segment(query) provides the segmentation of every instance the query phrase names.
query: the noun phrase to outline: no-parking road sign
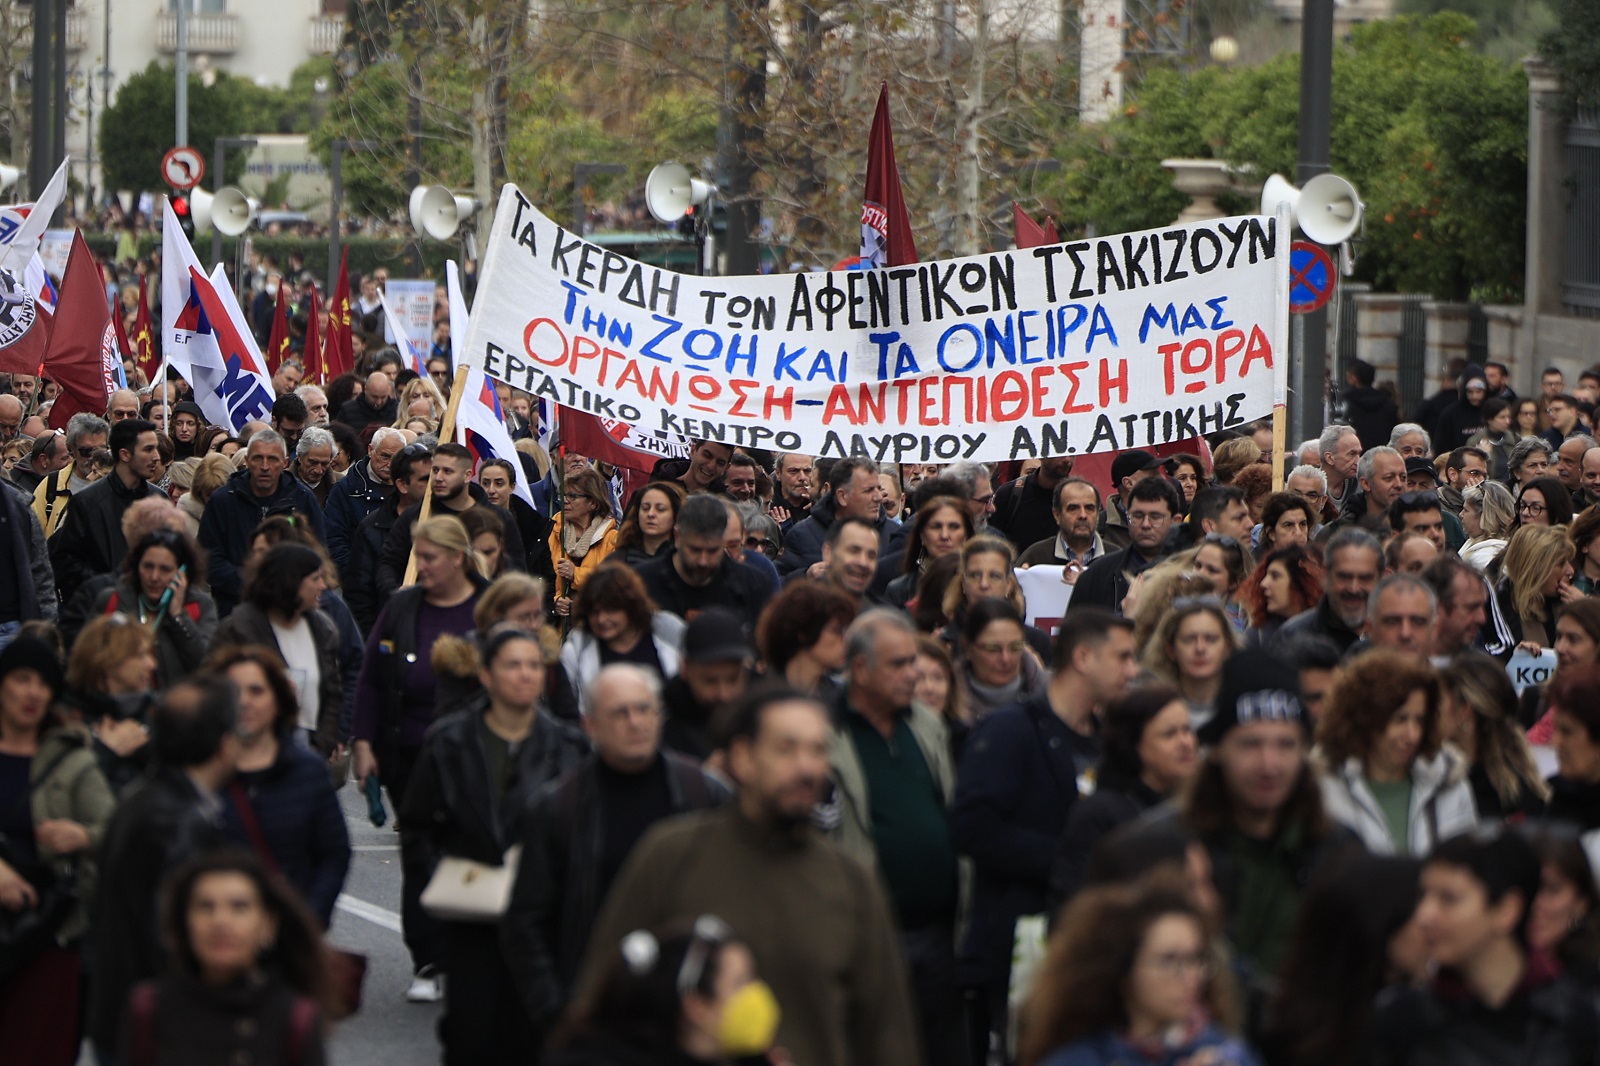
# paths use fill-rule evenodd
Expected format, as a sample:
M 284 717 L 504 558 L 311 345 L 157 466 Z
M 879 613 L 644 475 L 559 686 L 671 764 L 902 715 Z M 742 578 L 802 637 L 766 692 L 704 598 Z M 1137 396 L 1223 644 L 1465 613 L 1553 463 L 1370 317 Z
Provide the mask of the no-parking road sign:
M 1290 259 L 1290 311 L 1297 314 L 1311 313 L 1325 306 L 1333 294 L 1337 279 L 1337 271 L 1332 258 L 1320 245 L 1307 241 L 1296 241 L 1291 244 Z

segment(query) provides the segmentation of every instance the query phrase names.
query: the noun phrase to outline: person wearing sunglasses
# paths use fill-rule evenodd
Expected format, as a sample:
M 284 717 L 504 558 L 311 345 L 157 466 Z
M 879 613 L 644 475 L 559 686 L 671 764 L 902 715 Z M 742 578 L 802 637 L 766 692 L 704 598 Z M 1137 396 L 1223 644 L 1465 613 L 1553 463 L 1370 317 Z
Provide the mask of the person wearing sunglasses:
M 604 981 L 596 998 L 570 1015 L 566 1033 L 557 1041 L 547 1062 L 552 1066 L 591 1066 L 598 1063 L 723 1063 L 764 1057 L 774 1046 L 782 1013 L 771 988 L 759 976 L 753 952 L 721 918 L 708 914 L 698 917 L 689 930 L 679 922 L 654 931 L 635 929 L 609 948 Z

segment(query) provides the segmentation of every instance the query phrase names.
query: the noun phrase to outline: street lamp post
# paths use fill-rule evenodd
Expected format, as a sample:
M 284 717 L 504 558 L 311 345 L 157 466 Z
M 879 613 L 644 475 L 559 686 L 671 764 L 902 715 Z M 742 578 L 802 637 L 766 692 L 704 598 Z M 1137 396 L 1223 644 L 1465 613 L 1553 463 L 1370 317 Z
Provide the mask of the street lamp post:
M 348 151 L 370 151 L 379 148 L 378 142 L 369 140 L 349 140 L 341 138 L 333 141 L 331 147 L 331 185 L 329 254 L 326 281 L 329 292 L 334 284 L 340 260 L 342 236 L 342 212 L 343 188 L 342 167 L 344 154 Z
M 213 187 L 220 190 L 225 181 L 224 170 L 227 150 L 233 148 L 254 148 L 258 143 L 257 139 L 241 137 L 217 137 L 214 143 L 213 166 Z M 222 259 L 222 235 L 213 222 L 212 229 L 211 260 L 214 264 Z M 239 285 L 240 279 L 235 277 L 235 285 Z

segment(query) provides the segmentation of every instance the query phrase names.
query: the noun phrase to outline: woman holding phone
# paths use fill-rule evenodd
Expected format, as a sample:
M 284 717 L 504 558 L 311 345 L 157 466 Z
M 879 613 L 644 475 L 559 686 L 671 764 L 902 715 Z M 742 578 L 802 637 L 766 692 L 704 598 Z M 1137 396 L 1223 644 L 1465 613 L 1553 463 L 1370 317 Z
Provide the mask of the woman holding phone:
M 157 690 L 165 690 L 199 667 L 211 647 L 219 623 L 213 598 L 198 588 L 205 583 L 204 558 L 192 539 L 184 533 L 162 527 L 143 536 L 128 553 L 118 585 L 102 593 L 95 603 L 94 615 L 119 613 L 152 629 L 157 663 Z

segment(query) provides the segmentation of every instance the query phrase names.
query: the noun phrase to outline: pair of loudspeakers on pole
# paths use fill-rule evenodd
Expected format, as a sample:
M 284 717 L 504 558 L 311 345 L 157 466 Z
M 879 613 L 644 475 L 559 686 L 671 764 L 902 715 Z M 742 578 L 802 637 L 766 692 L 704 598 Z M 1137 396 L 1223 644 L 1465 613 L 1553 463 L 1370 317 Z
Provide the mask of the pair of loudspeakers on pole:
M 1308 239 L 1322 245 L 1341 245 L 1359 232 L 1363 224 L 1365 207 L 1355 187 L 1345 179 L 1333 174 L 1318 175 L 1307 182 L 1303 189 L 1296 187 L 1281 175 L 1273 174 L 1265 182 L 1261 196 L 1261 214 L 1273 215 L 1281 204 L 1289 207 L 1296 223 Z

